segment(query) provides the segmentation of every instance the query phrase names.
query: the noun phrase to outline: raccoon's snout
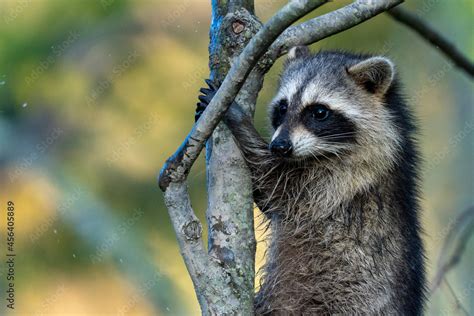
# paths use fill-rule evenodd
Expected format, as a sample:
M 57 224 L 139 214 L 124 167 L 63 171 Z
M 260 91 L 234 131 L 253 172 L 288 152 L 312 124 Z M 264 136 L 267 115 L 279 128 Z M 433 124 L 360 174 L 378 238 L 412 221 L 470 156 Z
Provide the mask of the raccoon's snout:
M 281 138 L 277 137 L 276 139 L 271 142 L 269 147 L 270 147 L 271 152 L 276 155 L 282 157 L 290 157 L 293 151 L 293 147 L 291 141 L 287 138 Z

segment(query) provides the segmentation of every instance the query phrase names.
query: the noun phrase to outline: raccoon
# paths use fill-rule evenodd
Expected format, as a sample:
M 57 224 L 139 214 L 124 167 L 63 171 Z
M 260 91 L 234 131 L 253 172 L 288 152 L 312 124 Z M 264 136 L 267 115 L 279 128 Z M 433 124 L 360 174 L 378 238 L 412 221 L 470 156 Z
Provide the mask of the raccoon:
M 417 146 L 415 120 L 400 91 L 400 86 L 393 63 L 385 57 L 334 51 L 323 51 L 312 55 L 307 47 L 296 47 L 291 49 L 280 78 L 278 90 L 269 107 L 269 117 L 274 131 L 269 144 L 257 133 L 250 117 L 234 102 L 226 114 L 225 121 L 232 132 L 252 174 L 255 203 L 267 217 L 271 233 L 259 290 L 256 296 L 256 313 L 262 315 L 422 315 L 425 292 L 424 254 L 420 236 L 419 209 L 419 156 Z M 215 93 L 217 87 L 207 79 L 209 88 L 202 88 L 196 115 L 197 120 Z

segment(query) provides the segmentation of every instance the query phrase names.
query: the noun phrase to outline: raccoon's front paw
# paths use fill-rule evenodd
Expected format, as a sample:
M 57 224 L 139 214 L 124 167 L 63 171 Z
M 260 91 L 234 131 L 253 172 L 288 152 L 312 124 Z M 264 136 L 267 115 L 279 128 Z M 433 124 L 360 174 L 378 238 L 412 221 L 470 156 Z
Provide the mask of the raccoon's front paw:
M 210 79 L 206 79 L 205 81 L 207 84 L 209 88 L 201 88 L 200 91 L 203 95 L 201 95 L 197 98 L 201 101 L 197 103 L 197 105 L 195 115 L 195 122 L 199 119 L 202 114 L 214 96 L 218 88 L 218 86 L 213 83 Z

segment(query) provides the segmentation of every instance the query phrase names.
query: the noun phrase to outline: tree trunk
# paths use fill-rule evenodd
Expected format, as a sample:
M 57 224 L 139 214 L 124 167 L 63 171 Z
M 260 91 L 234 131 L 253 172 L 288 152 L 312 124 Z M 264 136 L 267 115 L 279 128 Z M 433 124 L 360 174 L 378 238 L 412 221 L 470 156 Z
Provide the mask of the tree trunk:
M 230 311 L 238 311 L 245 315 L 253 315 L 255 240 L 253 222 L 253 205 L 252 188 L 249 171 L 229 130 L 224 123 L 220 123 L 213 133 L 206 146 L 208 205 L 206 214 L 209 234 L 208 238 L 209 254 L 228 269 L 233 291 L 223 304 L 228 306 Z M 213 0 L 212 4 L 213 8 L 209 47 L 211 78 L 216 82 L 222 82 L 226 75 L 234 58 L 237 58 L 252 36 L 260 29 L 261 25 L 253 15 L 254 9 L 253 0 L 239 1 L 225 1 Z M 262 82 L 260 75 L 255 81 L 249 78 L 248 82 L 252 82 L 254 86 L 244 85 L 236 100 L 253 115 L 255 105 L 256 95 L 260 89 Z

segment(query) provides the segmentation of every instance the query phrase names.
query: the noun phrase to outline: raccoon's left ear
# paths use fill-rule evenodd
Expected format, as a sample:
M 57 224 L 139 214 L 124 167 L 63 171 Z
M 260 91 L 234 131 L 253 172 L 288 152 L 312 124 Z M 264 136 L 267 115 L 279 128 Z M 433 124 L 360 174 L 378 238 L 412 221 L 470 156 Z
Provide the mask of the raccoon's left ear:
M 289 60 L 298 58 L 305 57 L 310 55 L 310 51 L 308 47 L 306 46 L 293 46 L 288 52 L 288 58 Z
M 365 88 L 369 92 L 375 94 L 385 94 L 393 81 L 395 70 L 394 64 L 388 59 L 384 57 L 371 57 L 347 69 L 347 73 L 359 84 Z

